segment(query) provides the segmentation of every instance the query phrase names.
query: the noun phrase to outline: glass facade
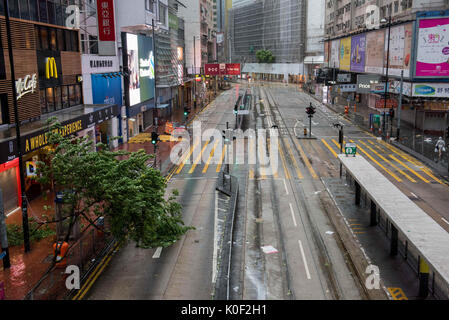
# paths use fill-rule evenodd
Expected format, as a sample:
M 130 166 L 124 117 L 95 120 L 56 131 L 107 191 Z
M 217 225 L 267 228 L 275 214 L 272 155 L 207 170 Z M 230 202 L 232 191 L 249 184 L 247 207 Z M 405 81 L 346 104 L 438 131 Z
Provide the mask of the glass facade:
M 79 52 L 79 47 L 78 32 L 76 31 L 66 30 L 48 27 L 42 26 L 36 26 L 36 45 L 38 50 L 68 51 Z
M 63 26 L 65 26 L 65 22 L 70 13 L 66 14 L 66 10 L 69 5 L 78 5 L 79 7 L 80 0 L 9 0 L 9 9 L 11 17 L 53 24 Z M 4 16 L 4 6 L 3 1 L 0 1 L 0 14 Z
M 82 104 L 81 84 L 75 84 L 73 85 L 65 85 L 58 87 L 51 87 L 40 90 L 40 98 L 41 102 L 42 114 L 50 113 L 56 111 L 67 108 Z

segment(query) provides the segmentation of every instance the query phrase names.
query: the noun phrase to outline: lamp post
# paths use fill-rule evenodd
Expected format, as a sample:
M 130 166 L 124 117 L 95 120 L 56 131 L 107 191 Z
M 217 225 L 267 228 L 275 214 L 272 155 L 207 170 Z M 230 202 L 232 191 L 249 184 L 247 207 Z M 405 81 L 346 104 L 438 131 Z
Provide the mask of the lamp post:
M 387 21 L 384 17 L 380 22 L 383 23 L 387 23 L 388 21 L 388 33 L 387 52 L 386 73 L 385 89 L 384 104 L 383 123 L 382 134 L 385 139 L 386 125 L 386 116 L 387 102 L 388 86 L 389 68 L 390 48 L 391 25 L 391 13 Z
M 22 215 L 23 232 L 24 240 L 24 248 L 25 252 L 29 252 L 31 250 L 30 245 L 29 224 L 28 219 L 27 207 L 28 207 L 26 198 L 25 189 L 25 182 L 23 160 L 21 141 L 20 124 L 19 118 L 17 98 L 15 70 L 13 50 L 12 43 L 11 33 L 10 18 L 9 11 L 8 0 L 4 0 L 4 7 L 6 24 L 8 47 L 9 56 L 10 62 L 11 78 L 13 101 L 14 115 L 15 121 L 18 156 L 19 160 L 20 182 L 21 195 Z

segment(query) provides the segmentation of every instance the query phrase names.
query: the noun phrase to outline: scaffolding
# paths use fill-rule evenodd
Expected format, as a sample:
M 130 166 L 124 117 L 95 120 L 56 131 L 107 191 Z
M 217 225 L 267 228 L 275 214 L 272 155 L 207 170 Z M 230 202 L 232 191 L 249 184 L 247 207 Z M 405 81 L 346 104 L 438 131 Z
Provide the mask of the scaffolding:
M 256 52 L 261 49 L 270 50 L 276 58 L 276 62 L 281 63 L 298 63 L 303 62 L 306 39 L 306 0 L 254 0 L 243 5 L 232 8 L 230 13 L 231 21 L 230 27 L 233 61 L 240 62 L 257 62 L 256 56 Z

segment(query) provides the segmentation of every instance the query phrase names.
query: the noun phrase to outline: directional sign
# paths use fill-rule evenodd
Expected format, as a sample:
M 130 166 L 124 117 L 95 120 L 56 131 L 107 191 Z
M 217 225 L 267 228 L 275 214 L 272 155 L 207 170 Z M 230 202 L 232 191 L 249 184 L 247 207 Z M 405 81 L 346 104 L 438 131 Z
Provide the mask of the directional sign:
M 357 152 L 357 148 L 356 144 L 352 143 L 346 143 L 345 148 L 345 152 L 346 156 L 353 155 L 355 157 Z

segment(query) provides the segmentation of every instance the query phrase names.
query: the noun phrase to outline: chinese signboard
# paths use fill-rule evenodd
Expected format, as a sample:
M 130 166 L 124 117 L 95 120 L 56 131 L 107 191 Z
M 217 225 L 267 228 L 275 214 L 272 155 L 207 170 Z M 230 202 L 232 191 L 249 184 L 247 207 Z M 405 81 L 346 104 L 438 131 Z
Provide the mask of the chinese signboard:
M 350 71 L 351 65 L 351 38 L 349 37 L 347 38 L 341 39 L 340 44 L 340 56 L 339 60 L 340 62 L 340 69 Z
M 97 21 L 98 25 L 99 45 L 99 55 L 115 55 L 115 39 L 116 41 L 115 32 L 114 4 L 112 0 L 97 0 Z
M 417 48 L 416 66 L 415 77 L 429 77 L 433 78 L 438 77 L 449 77 L 449 47 L 448 43 L 449 35 L 449 17 L 444 18 L 428 19 L 420 19 L 418 23 Z
M 229 64 L 205 64 L 204 71 L 205 69 L 205 75 L 215 76 L 220 75 L 240 75 L 241 71 L 240 70 L 240 64 L 236 63 L 232 64 L 233 63 Z
M 387 109 L 396 108 L 398 107 L 398 103 L 396 99 L 387 99 L 386 103 L 386 107 L 385 104 L 385 98 L 384 100 L 383 98 L 376 101 L 376 108 L 378 109 L 382 109 L 386 108 Z
M 365 72 L 365 58 L 366 42 L 366 38 L 365 33 L 361 35 L 353 36 L 351 40 L 351 71 L 358 72 Z

